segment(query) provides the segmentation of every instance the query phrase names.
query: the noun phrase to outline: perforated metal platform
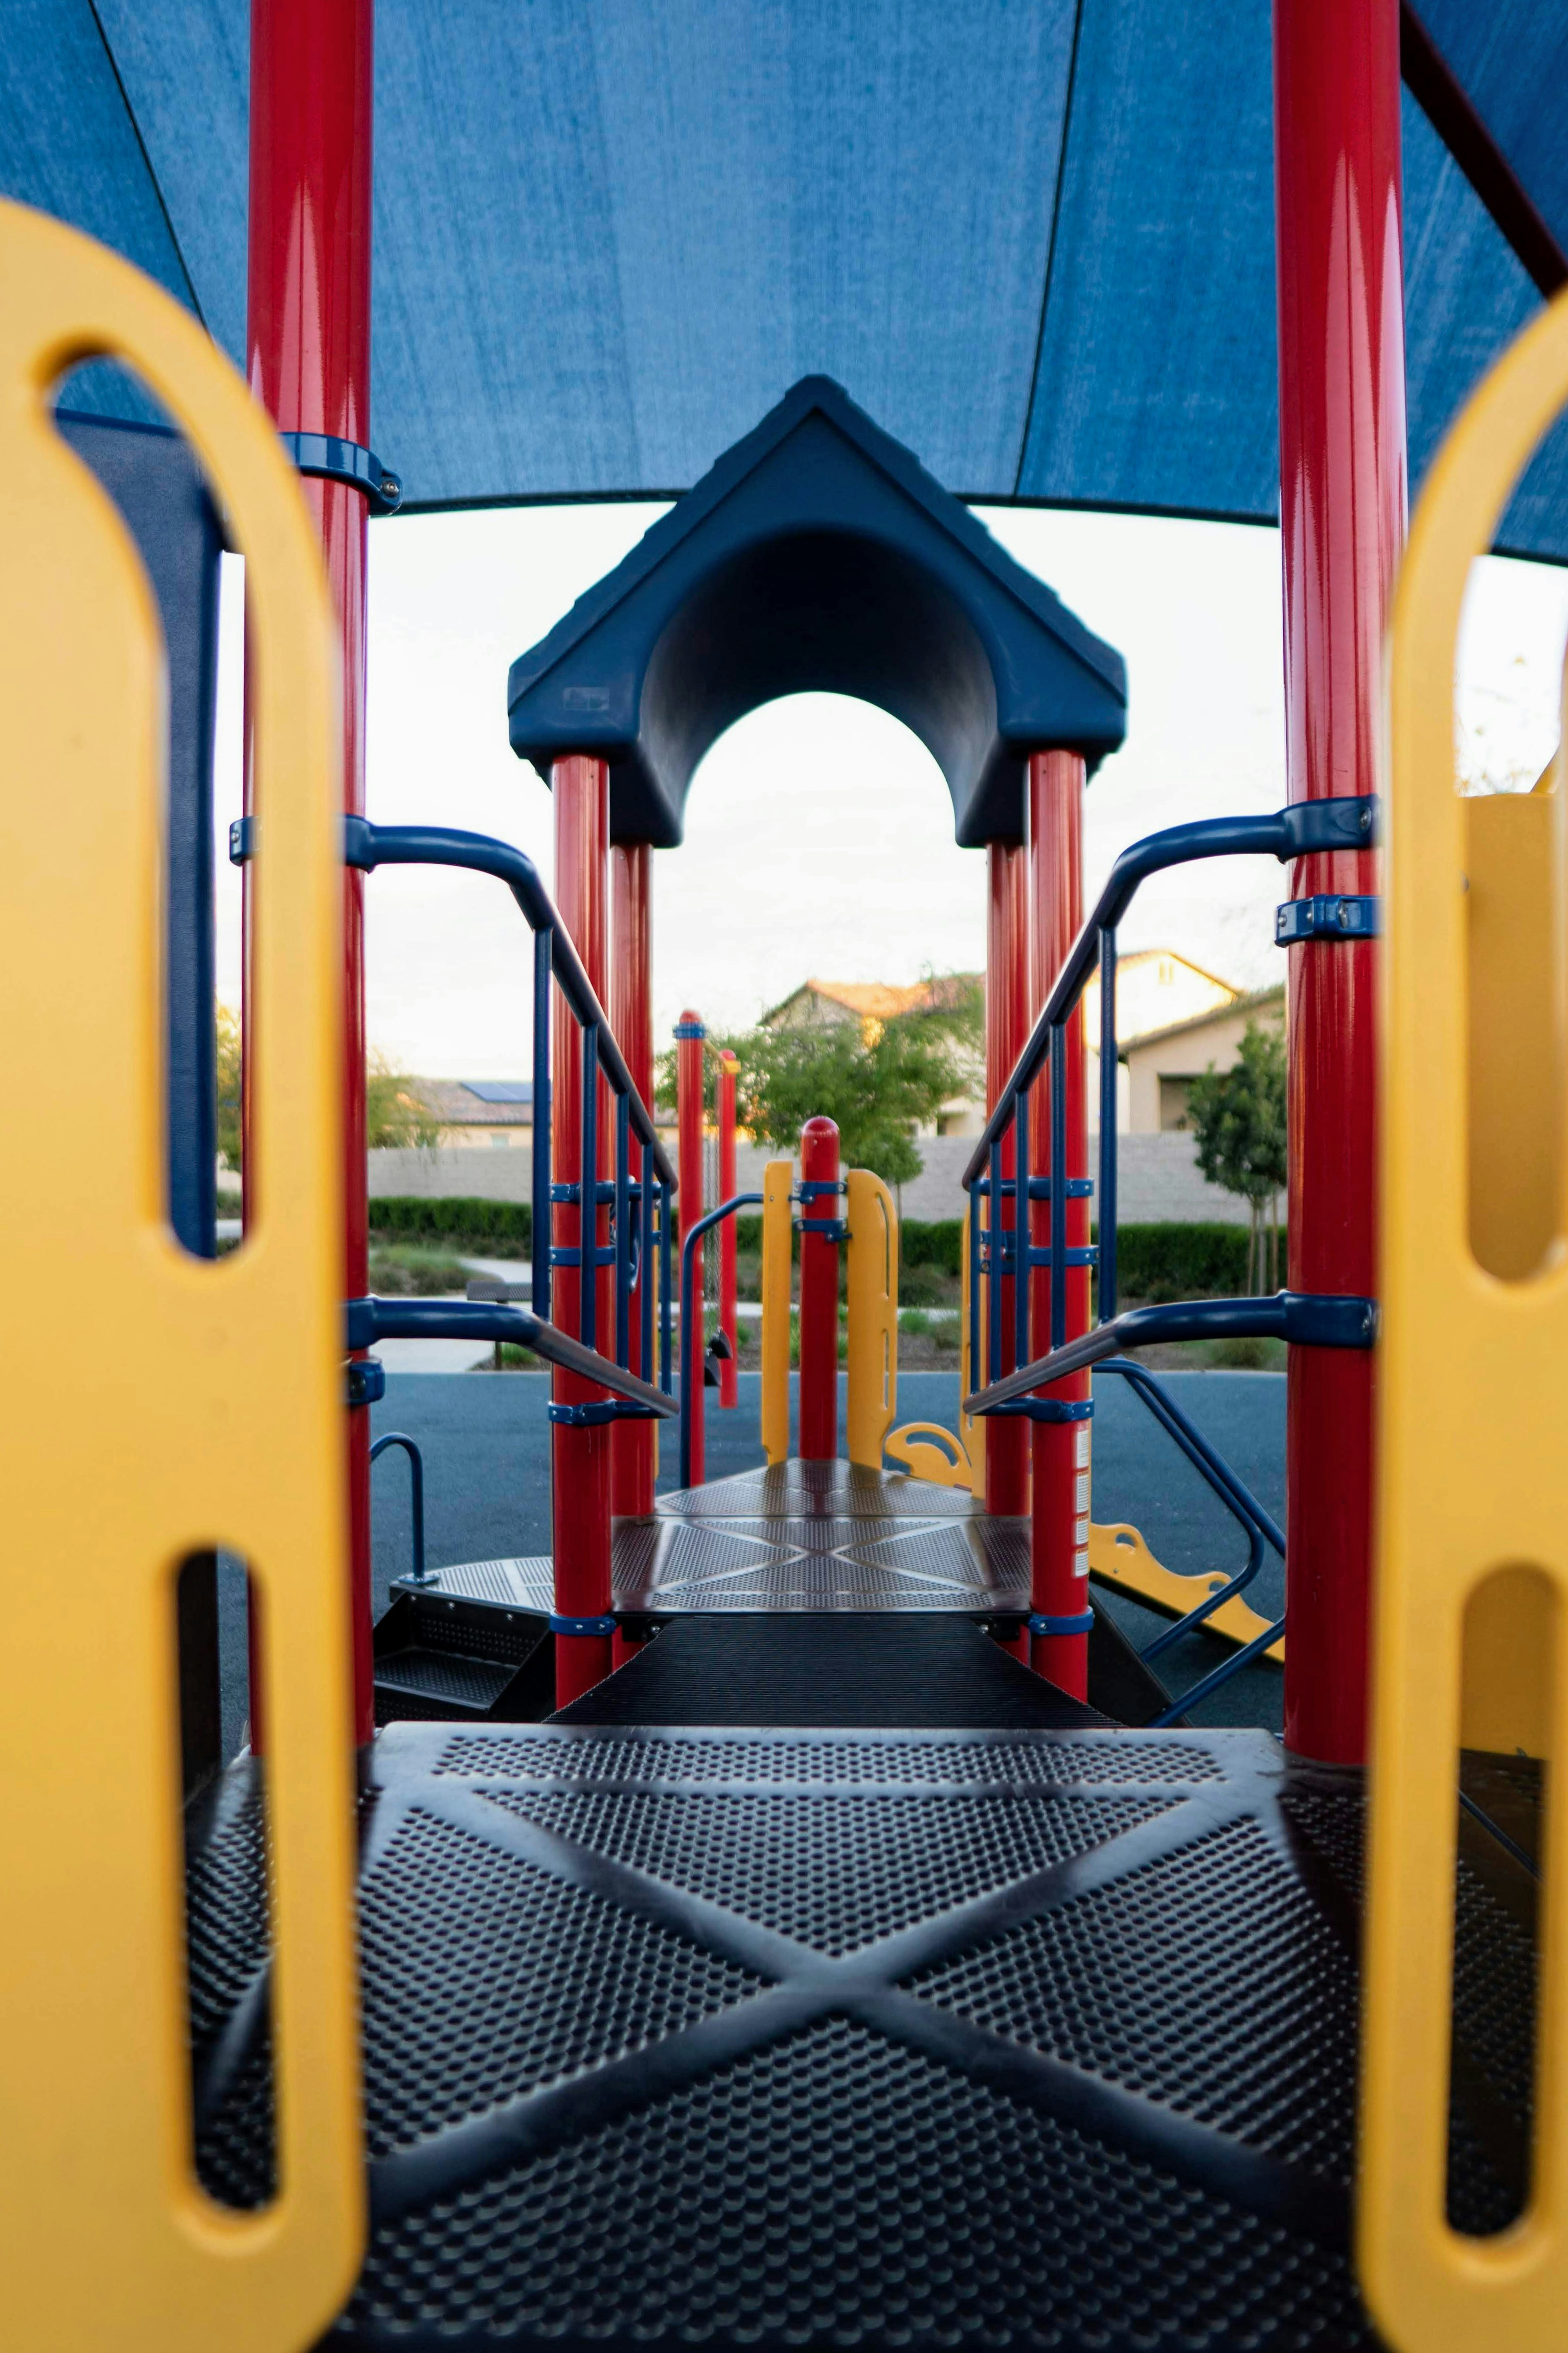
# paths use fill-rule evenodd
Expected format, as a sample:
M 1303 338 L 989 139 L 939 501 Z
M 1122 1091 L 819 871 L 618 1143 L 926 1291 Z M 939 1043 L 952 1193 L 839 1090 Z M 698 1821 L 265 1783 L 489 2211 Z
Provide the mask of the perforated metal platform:
M 1346 2245 L 1353 2122 L 1359 1788 L 1345 1775 L 1288 1766 L 1273 1741 L 1258 1734 L 756 1733 L 401 1725 L 377 1741 L 361 1890 L 372 2246 L 332 2347 L 655 2346 L 1351 2348 L 1372 2344 Z M 191 1883 L 202 2175 L 216 2195 L 256 2204 L 271 2186 L 255 1788 L 233 1776 L 211 1812 Z M 1529 2099 L 1504 2014 L 1530 2002 L 1494 1887 L 1463 1894 L 1460 1947 L 1468 1960 L 1456 2140 L 1456 2219 L 1484 2229 L 1519 2206 L 1507 2177 Z
M 1029 1538 L 1027 1520 L 991 1517 L 974 1506 L 968 1494 L 900 1474 L 879 1473 L 846 1463 L 789 1461 L 768 1471 L 745 1472 L 660 1497 L 655 1518 L 615 1522 L 612 1563 L 613 1605 L 618 1611 L 668 1616 L 695 1611 L 951 1610 L 977 1615 L 1026 1611 L 1029 1605 Z M 438 1571 L 438 1589 L 450 1595 L 546 1611 L 553 1607 L 548 1556 L 462 1564 Z

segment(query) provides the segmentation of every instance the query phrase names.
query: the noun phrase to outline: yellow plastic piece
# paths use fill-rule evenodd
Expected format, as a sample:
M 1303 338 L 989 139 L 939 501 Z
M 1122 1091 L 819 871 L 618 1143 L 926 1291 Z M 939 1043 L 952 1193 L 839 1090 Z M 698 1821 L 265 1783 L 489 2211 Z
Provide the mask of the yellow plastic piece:
M 1548 1614 L 1556 1654 L 1544 1728 L 1551 1755 L 1568 1755 L 1568 1675 L 1563 1672 L 1568 1545 L 1568 1260 L 1562 1144 L 1552 1145 L 1550 1255 L 1533 1280 L 1506 1282 L 1482 1268 L 1471 1240 L 1490 1214 L 1469 1201 L 1469 1174 L 1483 1162 L 1473 1133 L 1486 1082 L 1470 1070 L 1472 927 L 1464 881 L 1475 832 L 1456 786 L 1453 689 L 1461 607 L 1472 561 L 1489 547 L 1514 481 L 1568 396 L 1568 300 L 1559 300 L 1525 332 L 1481 385 L 1436 460 L 1415 517 L 1395 599 L 1390 650 L 1389 835 L 1382 1124 L 1381 1294 L 1372 1829 L 1365 1963 L 1358 2253 L 1363 2285 L 1381 2332 L 1398 2353 L 1449 2353 L 1490 2345 L 1516 2353 L 1560 2353 L 1568 2320 L 1568 1806 L 1548 1806 L 1532 2201 L 1518 2225 L 1490 2242 L 1458 2237 L 1445 2223 L 1456 1827 L 1456 1770 L 1467 1602 L 1489 1576 L 1534 1572 L 1552 1606 L 1517 1613 L 1515 1642 L 1539 1651 Z M 1550 1056 L 1531 1089 L 1560 1104 L 1564 1092 L 1563 966 L 1556 945 L 1550 955 Z M 1547 834 L 1540 847 L 1557 892 L 1554 939 L 1563 935 L 1564 795 L 1542 796 Z M 1535 1113 L 1516 1098 L 1504 1116 L 1528 1137 Z
M 847 1175 L 847 1439 L 849 1461 L 880 1471 L 885 1440 L 895 1416 L 897 1385 L 899 1221 L 892 1193 L 881 1178 L 867 1169 L 850 1169 Z
M 1228 1578 L 1212 1575 L 1183 1576 L 1165 1567 L 1152 1554 L 1140 1531 L 1129 1524 L 1090 1524 L 1089 1534 L 1089 1575 L 1175 1616 L 1184 1616 Z M 1270 1621 L 1255 1612 L 1242 1597 L 1237 1596 L 1210 1614 L 1204 1626 L 1240 1647 L 1264 1632 Z M 1282 1665 L 1285 1644 L 1283 1637 L 1260 1655 Z
M 764 1174 L 763 1222 L 760 1438 L 770 1466 L 785 1461 L 789 1451 L 790 1410 L 789 1389 L 793 1230 L 791 1208 L 794 1166 L 788 1159 L 767 1163 Z
M 962 1226 L 961 1251 L 960 1398 L 970 1396 L 983 1384 L 982 1370 L 985 1361 L 988 1303 L 985 1286 L 982 1283 L 979 1305 L 980 1366 L 972 1363 L 971 1339 L 971 1268 L 970 1221 L 966 1216 Z M 971 1491 L 977 1504 L 984 1501 L 985 1491 L 985 1422 L 960 1410 L 957 1435 L 969 1461 Z M 982 1205 L 982 1220 L 988 1217 L 988 1205 Z
M 916 1421 L 890 1432 L 885 1442 L 885 1452 L 907 1472 L 927 1482 L 957 1490 L 971 1489 L 973 1472 L 968 1453 L 961 1440 L 939 1425 Z
M 353 1793 L 342 1448 L 337 694 L 326 585 L 301 499 L 273 431 L 236 374 L 185 311 L 118 258 L 50 218 L 0 203 L 0 986 L 12 1123 L 0 1165 L 0 1291 L 11 1335 L 0 1395 L 0 1487 L 5 1515 L 5 1633 L 0 1647 L 0 2261 L 6 2344 L 44 2353 L 289 2353 L 316 2341 L 352 2288 L 364 2231 L 353 1947 Z M 216 1264 L 186 1256 L 168 1228 L 163 1199 L 160 820 L 165 689 L 159 619 L 139 556 L 109 496 L 52 427 L 50 388 L 74 363 L 102 353 L 127 359 L 188 433 L 247 556 L 261 844 L 255 903 L 255 1223 L 242 1250 Z M 258 1584 L 266 1641 L 280 2193 L 267 2211 L 245 2215 L 211 2203 L 194 2178 L 185 2014 L 174 1577 L 184 1557 L 218 1545 L 245 1556 Z

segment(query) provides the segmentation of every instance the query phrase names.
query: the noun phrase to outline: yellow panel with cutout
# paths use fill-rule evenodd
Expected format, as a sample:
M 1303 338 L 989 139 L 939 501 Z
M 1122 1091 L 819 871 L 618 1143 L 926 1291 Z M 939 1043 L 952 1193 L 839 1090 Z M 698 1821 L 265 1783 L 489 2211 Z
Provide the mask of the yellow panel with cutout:
M 898 1335 L 899 1220 L 892 1194 L 881 1177 L 868 1170 L 851 1168 L 847 1174 L 847 1440 L 849 1461 L 879 1471 L 882 1466 L 884 1440 L 896 1415 Z
M 0 1483 L 6 1516 L 6 1624 L 0 1656 L 0 2263 L 6 2341 L 35 2353 L 294 2353 L 325 2329 L 355 2278 L 364 2230 L 353 1933 L 353 1790 L 343 1466 L 336 674 L 325 582 L 303 502 L 275 435 L 238 376 L 184 309 L 117 257 L 50 218 L 0 203 L 0 967 L 9 1100 L 26 1108 L 0 1156 L 0 1287 L 12 1335 L 0 1397 Z M 242 1250 L 216 1263 L 183 1252 L 163 1203 L 161 820 L 165 687 L 159 617 L 138 554 L 109 496 L 53 428 L 50 389 L 77 361 L 105 353 L 133 366 L 189 437 L 247 560 L 259 828 L 254 929 L 254 1222 Z M 195 2179 L 185 2002 L 174 1577 L 184 1557 L 217 1546 L 245 1556 L 257 1584 L 266 1651 L 279 2182 L 272 2205 L 243 2215 L 210 2201 Z M 83 1084 L 91 1092 L 92 1148 L 82 1149 Z
M 1458 1752 L 1468 1709 L 1460 1694 L 1506 1661 L 1516 1685 L 1475 1699 L 1525 1710 L 1546 1753 L 1568 1752 L 1568 1679 L 1563 1659 L 1568 1574 L 1568 1203 L 1564 1180 L 1564 792 L 1546 792 L 1531 810 L 1481 813 L 1456 786 L 1454 684 L 1461 612 L 1473 562 L 1491 546 L 1514 482 L 1568 397 L 1568 297 L 1537 318 L 1484 381 L 1434 463 L 1415 516 L 1395 596 L 1389 662 L 1387 912 L 1384 1009 L 1378 1468 L 1372 1786 L 1357 2230 L 1361 2280 L 1380 2330 L 1397 2353 L 1458 2353 L 1478 2346 L 1559 2353 L 1568 2315 L 1568 1806 L 1548 1807 L 1531 2202 L 1517 2225 L 1490 2241 L 1456 2235 L 1446 2220 Z
M 793 1229 L 791 1205 L 794 1164 L 788 1159 L 769 1162 L 764 1170 L 762 1248 L 761 1389 L 760 1438 L 770 1467 L 786 1461 L 789 1451 L 790 1422 L 789 1375 L 790 1371 Z
M 961 1440 L 939 1425 L 916 1421 L 891 1430 L 885 1440 L 885 1452 L 902 1471 L 927 1482 L 964 1492 L 972 1488 L 973 1472 L 968 1453 Z
M 1090 1576 L 1174 1616 L 1184 1616 L 1229 1578 L 1212 1575 L 1183 1575 L 1166 1568 L 1153 1555 L 1140 1530 L 1129 1524 L 1090 1524 L 1089 1554 Z M 1258 1614 L 1241 1596 L 1234 1596 L 1205 1620 L 1205 1629 L 1241 1647 L 1267 1630 L 1269 1620 Z M 1282 1666 L 1286 1643 L 1283 1637 L 1260 1655 Z

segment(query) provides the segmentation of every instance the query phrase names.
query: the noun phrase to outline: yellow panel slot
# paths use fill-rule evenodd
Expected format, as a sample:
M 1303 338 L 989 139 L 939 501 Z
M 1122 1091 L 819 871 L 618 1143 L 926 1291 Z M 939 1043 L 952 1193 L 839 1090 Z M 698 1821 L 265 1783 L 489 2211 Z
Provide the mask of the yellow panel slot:
M 884 1441 L 895 1418 L 897 1388 L 899 1225 L 893 1196 L 881 1178 L 867 1169 L 847 1171 L 847 1437 L 849 1461 L 879 1471 L 882 1466 Z
M 0 203 L 0 717 L 7 753 L 0 797 L 0 968 L 10 1100 L 27 1108 L 0 1160 L 0 1292 L 13 1333 L 0 1398 L 0 1487 L 6 1514 L 6 1631 L 0 1651 L 0 2257 L 7 2343 L 38 2353 L 289 2353 L 316 2341 L 353 2283 L 363 2237 L 353 1925 L 353 1780 L 342 1466 L 337 700 L 325 584 L 303 504 L 275 436 L 238 377 L 187 312 L 121 259 L 49 218 Z M 169 1230 L 163 1202 L 160 813 L 163 677 L 159 620 L 137 554 L 110 499 L 52 427 L 49 392 L 64 369 L 97 353 L 123 356 L 188 433 L 248 558 L 260 837 L 254 940 L 256 1222 L 243 1250 L 216 1264 L 185 1256 Z M 174 1578 L 183 1557 L 219 1545 L 245 1556 L 259 1585 L 267 1649 L 279 2196 L 254 2216 L 212 2204 L 194 2179 L 184 2000 Z M 81 1148 L 81 1083 L 92 1073 L 93 1147 Z
M 761 1365 L 761 1440 L 770 1466 L 786 1461 L 789 1451 L 790 1412 L 789 1390 L 793 1229 L 791 1208 L 794 1166 L 788 1159 L 767 1163 L 763 1180 Z
M 1564 1095 L 1563 925 L 1564 796 L 1560 788 L 1526 809 L 1481 813 L 1456 791 L 1453 683 L 1461 607 L 1472 561 L 1490 546 L 1513 483 L 1568 395 L 1568 301 L 1560 300 L 1522 335 L 1480 387 L 1431 470 L 1401 573 L 1391 638 L 1388 908 L 1384 1055 L 1379 1472 L 1372 1833 L 1366 1952 L 1357 2248 L 1363 2286 L 1381 2330 L 1400 2353 L 1450 2353 L 1486 2344 L 1518 2353 L 1559 2353 L 1568 2306 L 1568 1805 L 1549 1804 L 1532 2201 L 1518 2226 L 1490 2242 L 1458 2236 L 1445 2222 L 1458 1750 L 1467 1604 L 1499 1570 L 1525 1572 L 1499 1581 L 1468 1666 L 1498 1688 L 1499 1662 L 1541 1648 L 1544 1616 L 1553 1617 L 1557 1671 L 1549 1691 L 1522 1677 L 1515 1695 L 1552 1755 L 1568 1756 L 1568 1261 L 1560 1112 L 1543 1132 L 1538 1104 Z M 1486 1058 L 1511 1056 L 1525 1018 L 1547 1058 L 1497 1100 Z M 1533 979 L 1506 946 L 1510 921 L 1534 956 Z M 1555 915 L 1543 922 L 1542 879 L 1556 889 Z M 1489 1143 L 1478 1133 L 1482 1117 L 1506 1123 Z M 1529 1591 L 1544 1591 L 1546 1610 L 1521 1605 Z
M 980 1365 L 973 1364 L 971 1346 L 971 1285 L 974 1278 L 971 1265 L 970 1222 L 966 1214 L 962 1227 L 961 1257 L 960 1398 L 968 1397 L 983 1385 L 986 1351 L 988 1298 L 986 1285 L 981 1283 L 979 1303 Z M 986 1424 L 961 1410 L 958 1419 L 958 1435 L 970 1466 L 970 1483 L 974 1501 L 983 1503 L 985 1492 L 984 1461 Z M 983 1201 L 982 1220 L 988 1219 L 988 1207 Z

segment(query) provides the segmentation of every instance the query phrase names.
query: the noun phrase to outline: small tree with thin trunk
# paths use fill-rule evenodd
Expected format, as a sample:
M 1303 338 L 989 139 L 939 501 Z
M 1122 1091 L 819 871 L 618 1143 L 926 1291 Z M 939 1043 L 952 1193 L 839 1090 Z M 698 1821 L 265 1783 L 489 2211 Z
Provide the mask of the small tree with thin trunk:
M 1186 1115 L 1196 1138 L 1198 1164 L 1205 1178 L 1248 1201 L 1250 1217 L 1247 1282 L 1249 1290 L 1261 1290 L 1266 1271 L 1264 1215 L 1267 1206 L 1267 1268 L 1269 1290 L 1278 1289 L 1279 1281 L 1278 1201 L 1287 1178 L 1286 1057 L 1282 1029 L 1247 1024 L 1236 1064 L 1224 1073 L 1210 1070 L 1191 1082 Z

